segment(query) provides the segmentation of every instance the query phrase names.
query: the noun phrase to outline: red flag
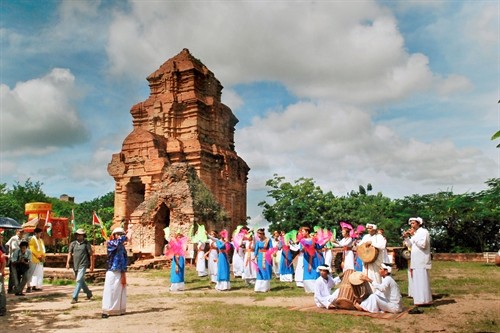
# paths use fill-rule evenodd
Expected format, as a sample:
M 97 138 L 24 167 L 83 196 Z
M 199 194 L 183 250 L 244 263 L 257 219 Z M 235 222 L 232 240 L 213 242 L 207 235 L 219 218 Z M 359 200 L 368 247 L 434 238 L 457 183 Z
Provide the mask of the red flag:
M 93 211 L 92 222 L 93 225 L 96 225 L 102 227 L 102 223 L 100 219 L 97 215 L 95 211 Z
M 101 229 L 101 234 L 104 239 L 104 240 L 108 240 L 108 237 L 107 232 L 105 226 L 102 222 L 101 220 L 94 211 L 93 214 L 92 224 L 95 225 L 99 226 Z

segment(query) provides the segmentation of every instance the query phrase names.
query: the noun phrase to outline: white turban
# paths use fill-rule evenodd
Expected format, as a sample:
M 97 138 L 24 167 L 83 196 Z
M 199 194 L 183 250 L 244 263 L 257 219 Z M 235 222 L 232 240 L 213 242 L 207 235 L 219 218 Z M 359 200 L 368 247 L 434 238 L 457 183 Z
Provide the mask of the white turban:
M 318 272 L 322 270 L 327 270 L 325 271 L 331 272 L 331 270 L 329 266 L 327 265 L 319 265 L 316 270 Z
M 392 273 L 392 267 L 383 263 L 381 264 L 381 268 L 382 268 L 388 271 L 388 273 Z
M 411 217 L 410 219 L 409 217 L 408 224 L 411 224 L 411 221 L 415 221 L 419 223 L 419 225 L 422 225 L 423 223 L 423 219 L 419 217 Z
M 377 225 L 369 223 L 367 224 L 366 225 L 367 230 L 368 228 L 372 228 L 373 230 L 377 230 Z

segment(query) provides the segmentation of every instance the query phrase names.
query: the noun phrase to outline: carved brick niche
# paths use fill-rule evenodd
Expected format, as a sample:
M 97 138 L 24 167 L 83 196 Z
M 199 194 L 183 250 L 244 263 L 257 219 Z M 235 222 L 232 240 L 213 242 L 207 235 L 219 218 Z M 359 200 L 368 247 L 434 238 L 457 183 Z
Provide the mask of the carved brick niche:
M 189 191 L 181 183 L 186 180 L 181 177 L 176 177 L 180 184 L 166 176 L 172 172 L 172 167 L 179 172 L 184 164 L 194 168 L 198 177 L 210 190 L 225 210 L 229 219 L 226 226 L 213 226 L 217 228 L 226 227 L 231 231 L 236 225 L 246 223 L 246 187 L 249 167 L 236 153 L 234 145 L 234 130 L 238 121 L 228 106 L 221 103 L 222 86 L 211 71 L 190 53 L 188 49 L 183 49 L 179 54 L 168 60 L 147 78 L 150 88 L 150 96 L 144 101 L 133 106 L 130 111 L 133 118 L 133 130 L 124 140 L 121 152 L 113 155 L 107 171 L 115 180 L 114 226 L 124 222 L 132 226 L 134 233 L 132 244 L 134 252 L 150 253 L 154 255 L 160 255 L 164 245 L 163 228 L 169 225 L 171 230 L 187 231 L 197 217 L 193 209 L 189 193 L 172 191 Z M 165 189 L 166 184 L 172 188 L 168 191 L 164 191 L 159 195 L 159 188 Z M 209 225 L 211 221 L 197 221 Z

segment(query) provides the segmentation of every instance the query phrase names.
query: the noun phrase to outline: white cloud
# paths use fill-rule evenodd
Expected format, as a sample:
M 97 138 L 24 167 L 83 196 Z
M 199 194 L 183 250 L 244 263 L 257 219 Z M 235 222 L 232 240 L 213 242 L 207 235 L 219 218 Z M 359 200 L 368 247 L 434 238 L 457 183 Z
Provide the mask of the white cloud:
M 233 112 L 233 113 L 237 113 L 239 108 L 244 104 L 244 102 L 241 97 L 242 96 L 239 96 L 235 90 L 231 89 L 224 89 L 224 91 L 222 95 L 222 103 L 223 103 L 229 107 Z
M 456 92 L 461 92 L 473 89 L 472 88 L 472 84 L 466 77 L 458 75 L 450 75 L 449 77 L 442 79 L 436 79 L 436 88 L 439 94 L 443 96 L 447 96 L 451 95 Z
M 87 138 L 87 133 L 80 120 L 73 102 L 79 95 L 78 88 L 75 84 L 75 79 L 71 72 L 66 69 L 56 68 L 43 77 L 23 82 L 18 82 L 13 90 L 4 84 L 0 85 L 0 97 L 2 101 L 1 126 L 0 133 L 1 137 L 0 150 L 8 152 L 25 154 L 34 153 L 32 154 L 47 153 L 57 147 L 70 146 L 74 144 L 84 142 Z
M 226 86 L 241 83 L 266 80 L 281 82 L 292 92 L 302 98 L 329 99 L 359 105 L 384 102 L 401 99 L 416 91 L 430 89 L 432 85 L 433 75 L 428 66 L 428 58 L 423 54 L 407 52 L 395 18 L 375 1 L 348 3 L 328 2 L 306 3 L 194 2 L 173 3 L 165 2 L 131 2 L 132 9 L 130 13 L 116 12 L 110 26 L 109 44 L 107 50 L 110 63 L 110 74 L 119 75 L 145 77 L 161 65 L 167 58 L 176 54 L 186 47 L 206 64 Z
M 285 176 L 291 181 L 303 177 L 312 177 L 325 190 L 332 190 L 337 194 L 344 194 L 361 185 L 372 183 L 376 190 L 388 195 L 402 196 L 417 193 L 416 188 L 422 191 L 432 192 L 450 187 L 467 190 L 471 187 L 482 185 L 486 179 L 493 177 L 497 167 L 493 161 L 475 148 L 458 148 L 449 140 L 434 141 L 426 143 L 413 139 L 403 139 L 388 126 L 373 124 L 369 113 L 361 109 L 328 103 L 300 103 L 289 107 L 282 113 L 274 113 L 262 118 L 255 119 L 252 126 L 241 129 L 236 135 L 236 145 L 242 157 L 251 167 L 249 179 L 249 189 L 263 189 L 266 180 L 276 173 Z
M 107 182 L 113 182 L 109 175 L 107 171 L 107 167 L 111 160 L 112 154 L 117 153 L 117 151 L 102 148 L 98 148 L 94 150 L 90 158 L 84 161 L 80 160 L 74 162 L 71 167 L 71 174 L 70 176 L 76 180 L 83 179 L 88 181 Z

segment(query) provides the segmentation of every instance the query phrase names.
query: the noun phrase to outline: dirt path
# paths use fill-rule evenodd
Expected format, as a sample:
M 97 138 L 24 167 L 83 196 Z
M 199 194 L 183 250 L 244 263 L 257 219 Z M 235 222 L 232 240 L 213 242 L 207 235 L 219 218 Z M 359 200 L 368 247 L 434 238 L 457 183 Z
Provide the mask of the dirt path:
M 36 332 L 69 332 L 73 333 L 86 332 L 130 332 L 139 333 L 170 332 L 189 332 L 182 322 L 195 303 L 199 301 L 195 294 L 202 292 L 214 292 L 214 298 L 204 296 L 203 300 L 208 302 L 212 300 L 234 305 L 238 304 L 250 306 L 283 306 L 298 305 L 311 308 L 314 304 L 311 294 L 298 297 L 268 297 L 256 301 L 255 297 L 248 296 L 228 297 L 216 297 L 216 290 L 194 290 L 184 292 L 191 297 L 169 297 L 165 281 L 141 278 L 141 272 L 128 272 L 127 315 L 101 319 L 101 306 L 102 286 L 93 286 L 92 290 L 96 299 L 88 301 L 83 298 L 78 304 L 70 305 L 72 286 L 45 286 L 43 291 L 29 294 L 25 297 L 8 296 L 8 315 L 0 318 L 0 331 L 21 333 Z M 392 331 L 399 329 L 403 332 L 456 332 L 466 322 L 472 320 L 479 313 L 491 313 L 488 318 L 498 318 L 500 314 L 500 298 L 496 295 L 472 295 L 452 298 L 443 297 L 435 301 L 437 306 L 433 311 L 424 308 L 424 314 L 412 315 L 406 314 L 395 320 L 371 319 L 386 326 Z

